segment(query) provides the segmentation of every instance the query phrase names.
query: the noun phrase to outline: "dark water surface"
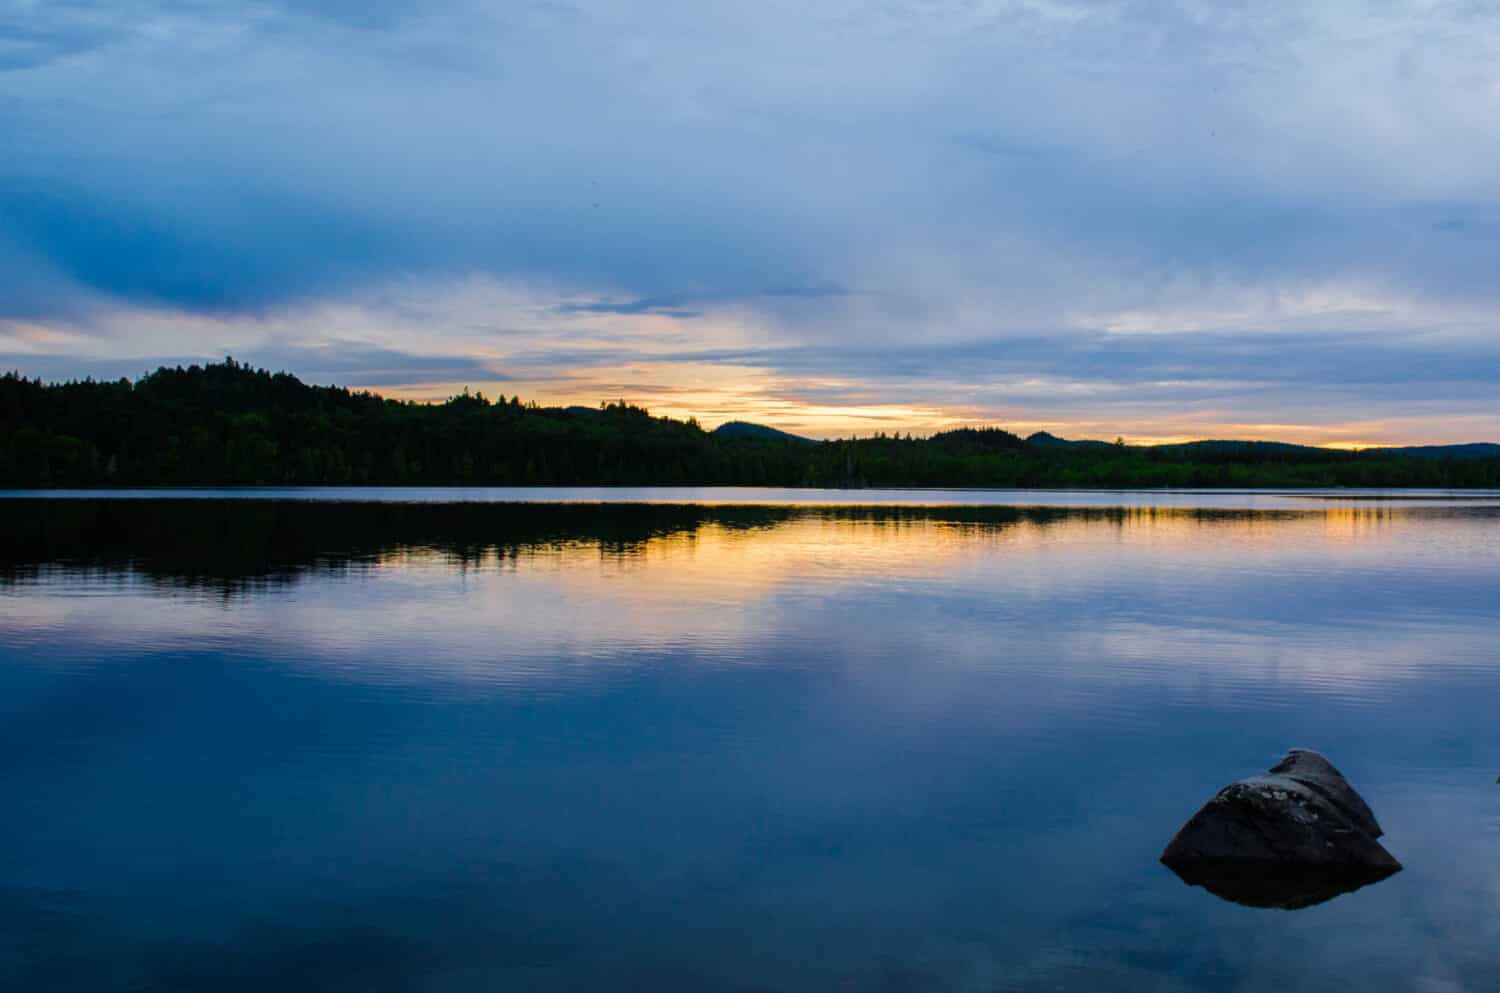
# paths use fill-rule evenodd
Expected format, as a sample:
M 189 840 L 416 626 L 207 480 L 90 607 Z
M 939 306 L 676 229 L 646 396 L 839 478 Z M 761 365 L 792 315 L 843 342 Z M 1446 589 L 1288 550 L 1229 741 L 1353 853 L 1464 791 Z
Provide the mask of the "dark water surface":
M 780 991 L 1481 991 L 1500 985 L 1500 500 L 1141 495 L 954 500 L 950 506 L 785 506 L 486 503 L 230 500 L 0 498 L 0 989 L 23 991 Z M 1155 860 L 1172 833 L 1223 783 L 1268 767 L 1291 745 L 1324 750 L 1372 804 L 1404 873 L 1299 912 L 1245 908 L 1185 885 Z

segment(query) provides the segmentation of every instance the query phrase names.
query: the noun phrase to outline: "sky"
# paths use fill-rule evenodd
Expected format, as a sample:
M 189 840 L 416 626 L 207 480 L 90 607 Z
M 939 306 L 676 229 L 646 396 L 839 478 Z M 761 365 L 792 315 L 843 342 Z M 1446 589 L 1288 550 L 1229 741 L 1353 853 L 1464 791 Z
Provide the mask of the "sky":
M 1318 4 L 1105 0 L 688 0 L 493 3 L 390 0 L 0 0 L 0 367 L 47 379 L 138 376 L 159 365 L 223 358 L 413 399 L 440 399 L 466 388 L 550 404 L 622 399 L 709 425 L 742 418 L 821 438 L 985 424 L 1136 441 L 1232 436 L 1342 445 L 1500 440 L 1500 8 L 1480 2 L 1324 0 Z

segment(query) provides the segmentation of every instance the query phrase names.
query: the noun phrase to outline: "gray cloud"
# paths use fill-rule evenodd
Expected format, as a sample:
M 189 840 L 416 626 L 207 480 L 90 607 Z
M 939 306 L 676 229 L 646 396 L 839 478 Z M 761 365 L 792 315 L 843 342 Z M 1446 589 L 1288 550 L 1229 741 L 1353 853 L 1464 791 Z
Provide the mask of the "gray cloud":
M 559 314 L 655 315 L 686 319 L 704 316 L 704 306 L 738 303 L 775 304 L 780 301 L 816 301 L 849 297 L 859 294 L 837 286 L 803 286 L 799 287 L 768 287 L 754 292 L 742 293 L 729 292 L 647 296 L 615 301 L 566 302 L 555 308 Z
M 460 2 L 428 10 L 397 3 L 244 6 L 217 2 L 112 5 L 31 6 L 6 37 L 52 53 L 13 71 L 8 125 L 29 131 L 28 151 L 6 168 L 3 228 L 95 290 L 193 307 L 258 307 L 413 270 L 544 274 L 586 286 L 618 286 L 639 296 L 763 292 L 778 284 L 838 282 L 892 254 L 918 253 L 973 279 L 1048 268 L 1058 255 L 1129 275 L 1176 268 L 1299 275 L 1329 265 L 1488 293 L 1467 253 L 1451 249 L 1435 260 L 1418 234 L 1493 208 L 1489 130 L 1468 130 L 1464 146 L 1426 143 L 1442 124 L 1482 124 L 1478 106 L 1452 91 L 1454 68 L 1419 56 L 1432 36 L 1465 72 L 1481 72 L 1496 23 L 1484 14 L 1346 6 L 1347 18 L 1287 19 L 1166 4 L 839 5 L 840 16 L 773 3 L 757 14 L 727 6 L 663 7 L 646 20 L 611 2 L 568 7 L 522 5 L 499 15 Z M 1315 98 L 1301 111 L 1274 104 L 1291 82 L 1325 83 L 1362 67 L 1377 70 L 1351 101 L 1379 100 L 1391 122 L 1380 132 L 1336 117 Z M 1340 35 L 1363 18 L 1414 34 L 1351 54 Z M 1416 95 L 1445 98 L 1439 117 L 1407 103 Z M 1033 259 L 994 243 L 1015 238 L 1033 249 Z
M 1007 0 L 966 3 L 699 4 L 553 3 L 276 3 L 247 7 L 222 0 L 12 3 L 0 9 L 0 129 L 14 153 L 0 159 L 0 318 L 58 322 L 124 305 L 250 319 L 365 295 L 393 282 L 484 278 L 552 288 L 554 316 L 721 318 L 760 329 L 767 351 L 737 356 L 783 370 L 856 372 L 874 384 L 916 377 L 1045 375 L 1104 383 L 1175 379 L 1340 386 L 1400 382 L 1409 390 L 1494 375 L 1490 323 L 1500 299 L 1492 274 L 1500 230 L 1500 138 L 1486 94 L 1500 79 L 1500 15 L 1484 7 L 1343 1 L 1293 11 L 1255 5 Z M 1248 308 L 1247 325 L 1173 317 L 1253 297 L 1262 302 L 1320 293 L 1398 297 L 1400 312 L 1370 308 L 1321 326 L 1272 305 Z M 1158 314 L 1156 331 L 1210 330 L 1197 337 L 1108 338 L 1078 331 L 1121 313 Z

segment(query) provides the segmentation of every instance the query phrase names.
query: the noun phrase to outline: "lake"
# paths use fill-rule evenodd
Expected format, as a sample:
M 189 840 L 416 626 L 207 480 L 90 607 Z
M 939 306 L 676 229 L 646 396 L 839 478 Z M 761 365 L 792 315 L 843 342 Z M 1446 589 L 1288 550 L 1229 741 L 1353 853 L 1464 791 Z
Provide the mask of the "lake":
M 251 490 L 0 494 L 0 989 L 48 991 L 339 991 L 343 993 L 558 991 L 976 993 L 980 991 L 1482 991 L 1500 981 L 1500 493 L 1069 493 L 901 491 Z M 1322 750 L 1372 805 L 1403 873 L 1296 912 L 1240 906 L 1185 884 L 1156 860 L 1170 837 L 1221 785 L 1268 768 L 1294 745 Z

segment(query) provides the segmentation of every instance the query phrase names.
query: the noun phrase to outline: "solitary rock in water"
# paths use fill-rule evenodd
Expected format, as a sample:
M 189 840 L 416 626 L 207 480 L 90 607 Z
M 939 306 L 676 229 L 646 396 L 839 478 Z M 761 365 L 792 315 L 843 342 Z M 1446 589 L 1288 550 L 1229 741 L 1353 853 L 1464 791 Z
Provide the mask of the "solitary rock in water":
M 1188 821 L 1164 850 L 1160 859 L 1186 882 L 1238 903 L 1293 909 L 1308 906 L 1385 878 L 1403 868 L 1376 839 L 1384 833 L 1367 805 L 1332 764 L 1314 750 L 1294 749 L 1266 775 L 1241 780 L 1224 788 Z

